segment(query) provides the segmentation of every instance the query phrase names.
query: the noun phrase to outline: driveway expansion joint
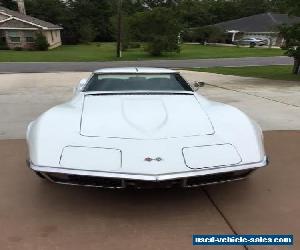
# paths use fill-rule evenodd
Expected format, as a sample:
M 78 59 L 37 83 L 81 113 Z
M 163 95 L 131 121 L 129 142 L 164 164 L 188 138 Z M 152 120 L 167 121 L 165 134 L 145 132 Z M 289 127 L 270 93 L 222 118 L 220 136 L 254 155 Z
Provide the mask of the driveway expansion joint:
M 212 196 L 209 193 L 205 187 L 202 188 L 202 189 L 204 193 L 207 197 L 208 199 L 217 211 L 222 218 L 226 224 L 235 235 L 239 235 L 239 234 L 233 226 L 232 224 L 226 216 L 221 209 L 214 200 Z M 246 250 L 249 250 L 249 248 L 245 245 L 242 247 Z

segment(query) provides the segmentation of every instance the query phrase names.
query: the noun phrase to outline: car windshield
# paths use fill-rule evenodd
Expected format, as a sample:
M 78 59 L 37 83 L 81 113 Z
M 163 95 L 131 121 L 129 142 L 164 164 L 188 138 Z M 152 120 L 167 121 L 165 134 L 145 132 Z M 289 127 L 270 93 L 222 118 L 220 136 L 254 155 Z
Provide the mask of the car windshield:
M 179 74 L 175 73 L 170 73 L 168 74 L 94 74 L 87 84 L 84 91 L 192 91 L 191 87 L 188 84 Z

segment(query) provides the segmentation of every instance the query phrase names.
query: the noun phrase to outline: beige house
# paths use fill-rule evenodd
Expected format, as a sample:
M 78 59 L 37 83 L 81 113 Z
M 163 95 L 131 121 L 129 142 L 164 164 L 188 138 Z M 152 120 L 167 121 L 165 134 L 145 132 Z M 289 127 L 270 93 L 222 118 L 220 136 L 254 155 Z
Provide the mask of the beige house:
M 61 31 L 63 28 L 57 25 L 35 18 L 19 12 L 10 10 L 6 8 L 0 6 L 0 39 L 7 44 L 8 47 L 12 49 L 18 47 L 26 49 L 33 47 L 34 43 L 34 38 L 37 32 L 42 32 L 46 38 L 50 46 L 49 47 L 50 49 L 58 47 L 62 44 L 61 39 Z

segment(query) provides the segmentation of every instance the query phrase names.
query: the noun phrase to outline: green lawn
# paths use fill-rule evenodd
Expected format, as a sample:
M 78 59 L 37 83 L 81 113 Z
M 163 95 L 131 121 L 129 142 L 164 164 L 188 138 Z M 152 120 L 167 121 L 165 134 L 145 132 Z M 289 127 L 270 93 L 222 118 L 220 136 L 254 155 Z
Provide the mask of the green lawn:
M 110 61 L 117 60 L 115 56 L 115 44 L 111 43 L 103 43 L 97 46 L 97 42 L 89 45 L 65 45 L 55 49 L 48 51 L 0 51 L 0 62 L 58 62 L 103 61 Z M 183 44 L 181 54 L 173 53 L 168 53 L 161 57 L 152 57 L 145 52 L 143 48 L 137 49 L 131 49 L 126 52 L 124 52 L 122 60 L 139 60 L 162 59 L 180 59 L 228 58 L 251 57 L 255 57 L 276 56 L 283 55 L 283 51 L 279 49 L 248 48 L 228 47 L 219 47 Z
M 215 73 L 227 75 L 234 75 L 248 77 L 254 77 L 271 79 L 278 80 L 299 81 L 300 81 L 300 75 L 293 75 L 292 72 L 292 66 L 251 66 L 247 67 L 219 67 L 211 68 L 191 69 L 195 71 L 206 72 Z

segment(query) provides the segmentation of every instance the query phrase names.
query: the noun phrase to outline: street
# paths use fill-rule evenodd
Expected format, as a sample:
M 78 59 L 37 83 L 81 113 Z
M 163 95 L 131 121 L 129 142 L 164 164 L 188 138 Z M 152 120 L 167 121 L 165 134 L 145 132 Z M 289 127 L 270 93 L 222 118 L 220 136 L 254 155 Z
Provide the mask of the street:
M 129 61 L 85 62 L 54 62 L 20 63 L 13 62 L 9 63 L 0 63 L 0 73 L 34 73 L 57 72 L 84 72 L 96 70 L 100 68 L 117 67 L 154 67 L 177 68 L 204 68 L 222 66 L 220 67 L 229 66 L 256 66 L 279 65 L 289 65 L 293 64 L 293 59 L 285 56 L 279 56 L 275 57 L 260 57 L 230 58 L 208 59 L 171 60 L 153 60 Z

